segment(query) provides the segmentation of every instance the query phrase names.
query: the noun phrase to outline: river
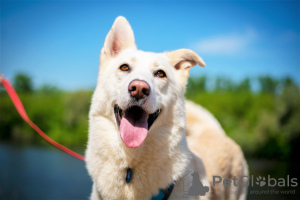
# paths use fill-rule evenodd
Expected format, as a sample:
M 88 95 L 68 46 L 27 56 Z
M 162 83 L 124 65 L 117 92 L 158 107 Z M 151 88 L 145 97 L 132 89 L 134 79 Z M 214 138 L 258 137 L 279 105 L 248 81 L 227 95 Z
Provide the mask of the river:
M 92 183 L 85 167 L 85 163 L 62 152 L 50 146 L 48 148 L 32 146 L 23 146 L 0 143 L 0 199 L 21 200 L 30 200 L 34 199 L 41 200 L 72 199 L 88 199 L 91 191 Z

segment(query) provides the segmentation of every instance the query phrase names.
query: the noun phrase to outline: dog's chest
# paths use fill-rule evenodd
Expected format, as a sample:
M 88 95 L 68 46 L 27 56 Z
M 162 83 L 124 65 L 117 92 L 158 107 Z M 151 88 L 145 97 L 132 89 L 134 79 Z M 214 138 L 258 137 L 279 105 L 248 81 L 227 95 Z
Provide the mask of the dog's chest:
M 106 199 L 150 199 L 154 194 L 158 193 L 160 188 L 166 188 L 169 184 L 173 182 L 172 165 L 173 165 L 168 159 L 158 160 L 161 162 L 157 162 L 153 156 L 149 157 L 148 158 L 145 154 L 144 159 L 139 159 L 139 161 L 135 159 L 129 159 L 134 162 L 128 163 L 128 159 L 110 160 L 103 162 L 101 173 L 100 171 L 97 187 L 101 195 Z M 130 179 L 128 182 L 129 170 L 130 167 Z

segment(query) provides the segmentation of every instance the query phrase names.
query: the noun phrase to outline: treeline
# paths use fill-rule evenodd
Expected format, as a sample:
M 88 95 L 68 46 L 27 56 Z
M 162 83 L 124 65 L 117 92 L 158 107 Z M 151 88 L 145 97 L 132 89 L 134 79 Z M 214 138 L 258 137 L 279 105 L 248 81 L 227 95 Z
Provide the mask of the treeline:
M 238 82 L 236 82 L 231 79 L 227 77 L 222 77 L 212 78 L 212 79 L 205 76 L 198 77 L 194 77 L 189 79 L 188 85 L 187 90 L 188 88 L 188 96 L 190 91 L 196 90 L 204 92 L 208 91 L 213 92 L 233 92 L 238 93 L 242 92 L 261 93 L 268 93 L 274 95 L 282 93 L 284 89 L 290 86 L 296 86 L 296 83 L 289 77 L 284 78 L 280 79 L 276 79 L 269 76 L 263 76 L 256 78 L 246 78 Z
M 230 137 L 240 144 L 247 156 L 268 158 L 272 159 L 274 158 L 283 160 L 290 159 L 291 154 L 298 145 L 299 147 L 300 129 L 299 123 L 300 115 L 300 93 L 299 86 L 290 78 L 279 80 L 267 76 L 254 79 L 245 79 L 238 82 L 235 82 L 228 78 L 217 78 L 213 79 L 202 76 L 190 78 L 187 88 L 186 98 L 200 104 L 214 114 Z M 35 123 L 46 133 L 52 138 L 58 142 L 70 147 L 74 147 L 85 148 L 87 139 L 88 129 L 88 114 L 92 91 L 83 91 L 69 92 L 63 91 L 53 86 L 45 85 L 39 88 L 34 88 L 30 77 L 24 74 L 18 74 L 12 82 L 19 95 L 31 119 Z M 21 119 L 5 91 L 1 88 L 0 93 L 0 139 L 24 143 L 46 144 L 43 140 Z
M 13 85 L 17 92 L 25 108 L 30 119 L 44 131 L 49 136 L 56 141 L 64 145 L 71 147 L 85 148 L 88 130 L 88 114 L 92 93 L 92 91 L 83 91 L 69 92 L 63 91 L 53 86 L 48 85 L 44 85 L 39 88 L 34 88 L 30 77 L 25 74 L 17 74 L 13 80 Z M 0 94 L 0 140 L 7 140 L 22 143 L 29 144 L 33 143 L 38 144 L 46 144 L 46 142 L 28 125 L 21 118 L 14 107 L 6 92 L 1 87 Z

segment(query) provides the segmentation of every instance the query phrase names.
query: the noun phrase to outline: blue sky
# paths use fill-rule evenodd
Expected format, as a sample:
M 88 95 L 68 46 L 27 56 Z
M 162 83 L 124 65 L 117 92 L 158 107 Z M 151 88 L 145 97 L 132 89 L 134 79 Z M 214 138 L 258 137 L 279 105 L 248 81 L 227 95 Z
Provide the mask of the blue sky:
M 192 76 L 205 75 L 212 78 L 219 76 L 229 77 L 237 81 L 247 77 L 253 78 L 263 75 L 269 75 L 276 78 L 291 77 L 300 85 L 300 64 L 299 60 L 300 52 L 300 5 L 299 1 L 186 1 L 48 1 L 1 1 L 1 52 L 0 71 L 11 80 L 17 72 L 25 72 L 31 76 L 36 87 L 46 84 L 54 85 L 67 90 L 94 88 L 97 77 L 99 61 L 99 54 L 106 35 L 116 17 L 121 15 L 126 17 L 134 30 L 137 45 L 140 50 L 159 52 L 174 50 L 180 48 L 189 48 L 195 51 L 203 58 L 207 65 L 205 69 L 196 67 L 191 70 Z

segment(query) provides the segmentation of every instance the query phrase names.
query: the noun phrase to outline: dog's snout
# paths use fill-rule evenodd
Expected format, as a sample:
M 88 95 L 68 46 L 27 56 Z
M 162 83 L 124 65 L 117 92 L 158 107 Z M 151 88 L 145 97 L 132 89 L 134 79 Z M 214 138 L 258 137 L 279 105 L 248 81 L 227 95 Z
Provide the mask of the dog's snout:
M 150 94 L 150 86 L 144 81 L 139 80 L 135 80 L 130 83 L 128 88 L 131 96 L 138 100 L 142 99 L 146 97 Z

